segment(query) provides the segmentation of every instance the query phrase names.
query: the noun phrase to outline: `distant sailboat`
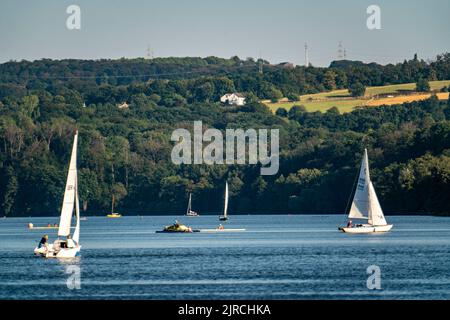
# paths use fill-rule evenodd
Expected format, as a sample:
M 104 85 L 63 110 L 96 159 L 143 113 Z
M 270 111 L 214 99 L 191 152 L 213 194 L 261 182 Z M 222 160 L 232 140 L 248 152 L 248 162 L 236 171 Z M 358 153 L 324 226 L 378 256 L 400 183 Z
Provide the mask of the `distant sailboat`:
M 392 229 L 393 225 L 388 225 L 385 218 L 370 177 L 369 169 L 368 154 L 366 149 L 362 162 L 358 182 L 350 211 L 348 216 L 349 220 L 347 227 L 339 228 L 342 231 L 346 233 L 366 233 L 387 232 Z M 350 219 L 363 219 L 368 221 L 368 223 L 354 226 L 353 225 Z
M 187 209 L 186 214 L 186 216 L 192 217 L 196 217 L 200 215 L 196 212 L 192 210 L 192 195 L 190 192 L 189 196 L 189 200 Z
M 111 207 L 111 214 L 109 214 L 108 213 L 107 218 L 121 218 L 122 216 L 122 215 L 118 213 L 114 213 L 115 199 L 114 193 L 112 196 Z
M 34 252 L 39 255 L 49 258 L 72 258 L 78 255 L 81 249 L 81 245 L 79 245 L 80 229 L 80 213 L 78 193 L 77 168 L 77 152 L 78 130 L 75 134 L 66 185 L 60 219 L 58 231 L 58 239 L 52 244 L 35 248 Z M 73 234 L 71 237 L 71 225 L 74 208 L 75 208 L 76 218 L 76 226 Z M 65 237 L 65 239 L 60 239 L 59 237 Z
M 228 212 L 227 214 L 228 206 L 228 201 L 229 195 L 228 186 L 228 182 L 226 182 L 225 189 L 225 195 L 224 206 L 223 215 L 218 219 L 221 221 L 227 221 L 228 219 Z

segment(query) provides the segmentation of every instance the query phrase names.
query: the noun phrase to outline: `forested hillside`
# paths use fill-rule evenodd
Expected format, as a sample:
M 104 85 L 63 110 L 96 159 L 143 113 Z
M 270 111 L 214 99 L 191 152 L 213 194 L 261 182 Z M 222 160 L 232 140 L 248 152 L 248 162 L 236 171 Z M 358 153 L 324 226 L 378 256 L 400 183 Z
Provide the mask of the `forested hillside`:
M 205 213 L 217 213 L 221 210 L 224 181 L 228 179 L 231 193 L 230 213 L 343 213 L 358 171 L 363 149 L 369 148 L 373 179 L 383 207 L 387 213 L 450 213 L 450 105 L 433 97 L 429 100 L 396 106 L 359 109 L 343 115 L 333 108 L 325 113 L 308 113 L 300 106 L 292 108 L 288 113 L 275 115 L 257 100 L 343 88 L 357 82 L 369 85 L 415 82 L 419 79 L 437 80 L 450 79 L 450 54 L 444 54 L 429 64 L 416 58 L 402 64 L 385 66 L 342 61 L 333 63 L 329 68 L 272 66 L 265 61 L 262 75 L 259 71 L 259 62 L 251 60 L 209 58 L 97 61 L 61 61 L 11 62 L 0 65 L 0 212 L 1 216 L 59 215 L 74 130 L 80 130 L 79 155 L 79 182 L 82 205 L 88 214 L 103 215 L 109 211 L 112 193 L 118 200 L 118 211 L 127 214 L 176 214 L 185 211 L 188 193 L 192 191 L 195 210 Z M 258 166 L 174 166 L 170 160 L 172 130 L 179 128 L 191 128 L 195 120 L 202 120 L 205 127 L 226 128 L 280 128 L 280 173 L 272 177 L 261 177 Z M 222 106 L 217 100 L 221 94 L 234 91 L 246 93 L 248 102 L 244 107 Z M 117 108 L 126 101 L 128 108 Z

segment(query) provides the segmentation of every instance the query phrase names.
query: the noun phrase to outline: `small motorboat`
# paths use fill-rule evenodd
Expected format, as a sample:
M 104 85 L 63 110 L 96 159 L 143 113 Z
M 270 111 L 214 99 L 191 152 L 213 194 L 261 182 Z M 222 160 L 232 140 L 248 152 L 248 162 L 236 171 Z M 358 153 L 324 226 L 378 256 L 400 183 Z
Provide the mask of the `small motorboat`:
M 173 225 L 167 226 L 161 231 L 157 231 L 157 233 L 191 233 L 193 232 L 192 228 L 186 226 L 176 221 Z
M 52 224 L 54 225 L 49 224 L 45 226 L 36 226 L 32 223 L 28 223 L 27 228 L 31 230 L 42 230 L 55 229 L 59 229 L 59 226 L 56 224 Z

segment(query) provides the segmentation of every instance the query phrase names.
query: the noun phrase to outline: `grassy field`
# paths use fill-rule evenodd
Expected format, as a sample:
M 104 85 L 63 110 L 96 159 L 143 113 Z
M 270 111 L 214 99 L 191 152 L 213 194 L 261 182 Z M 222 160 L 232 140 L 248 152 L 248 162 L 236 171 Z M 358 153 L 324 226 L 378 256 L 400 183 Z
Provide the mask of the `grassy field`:
M 408 83 L 410 84 L 392 85 L 377 87 L 367 87 L 365 96 L 360 98 L 352 98 L 347 90 L 338 90 L 315 94 L 304 95 L 300 97 L 300 101 L 296 102 L 290 102 L 286 99 L 282 99 L 277 103 L 272 103 L 269 101 L 263 101 L 274 112 L 279 108 L 284 108 L 288 110 L 295 105 L 303 105 L 309 113 L 317 111 L 324 112 L 334 106 L 338 108 L 342 113 L 351 112 L 356 106 L 374 106 L 400 104 L 405 102 L 409 102 L 427 99 L 432 95 L 420 93 L 414 94 L 416 83 Z M 430 81 L 431 90 L 441 90 L 443 87 L 450 86 L 450 80 L 443 81 Z M 439 93 L 438 98 L 444 100 L 448 99 L 448 93 Z M 378 97 L 378 95 L 396 95 L 393 97 Z

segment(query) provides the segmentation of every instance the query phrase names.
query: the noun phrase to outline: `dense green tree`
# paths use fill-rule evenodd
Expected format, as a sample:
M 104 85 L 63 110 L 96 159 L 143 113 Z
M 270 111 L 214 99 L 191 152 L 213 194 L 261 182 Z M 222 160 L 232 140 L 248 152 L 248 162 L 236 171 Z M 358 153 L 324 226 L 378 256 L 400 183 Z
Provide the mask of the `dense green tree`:
M 421 92 L 429 92 L 430 90 L 430 86 L 428 80 L 422 78 L 418 80 L 416 84 L 416 91 Z
M 1 179 L 6 183 L 4 189 L 4 197 L 1 206 L 2 212 L 5 217 L 13 213 L 13 207 L 14 207 L 19 186 L 18 185 L 18 180 L 15 173 L 13 168 L 10 166 L 8 166 L 5 171 L 5 177 Z
M 356 97 L 360 97 L 364 96 L 366 89 L 364 85 L 362 83 L 358 82 L 349 87 L 349 91 L 351 95 L 351 96 Z

